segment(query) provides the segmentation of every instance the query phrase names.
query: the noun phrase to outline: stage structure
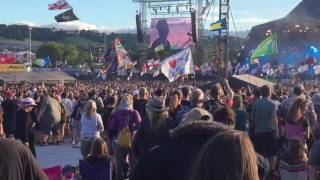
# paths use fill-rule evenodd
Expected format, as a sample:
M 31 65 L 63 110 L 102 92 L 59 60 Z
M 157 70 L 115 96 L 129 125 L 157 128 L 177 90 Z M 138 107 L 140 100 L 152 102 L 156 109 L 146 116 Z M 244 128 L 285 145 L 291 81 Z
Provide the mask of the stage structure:
M 314 72 L 316 67 L 320 65 L 320 20 L 320 13 L 319 9 L 320 5 L 320 0 L 303 0 L 291 11 L 284 17 L 279 19 L 252 27 L 252 28 L 245 41 L 241 53 L 240 60 L 244 63 L 246 58 L 250 58 L 252 53 L 262 41 L 271 35 L 277 34 L 278 54 L 271 56 L 262 56 L 253 62 L 259 62 L 257 63 L 253 63 L 250 67 L 250 72 L 253 74 L 260 74 L 264 73 L 263 66 L 267 69 L 275 69 L 279 72 L 290 77 L 297 74 L 308 74 L 306 75 L 320 74 L 320 72 Z
M 143 32 L 144 38 L 146 40 L 148 28 L 148 24 L 150 24 L 148 14 L 153 18 L 159 18 L 159 17 L 163 18 L 176 17 L 176 18 L 181 17 L 190 17 L 192 12 L 196 12 L 196 32 L 194 32 L 197 40 L 196 46 L 199 51 L 198 47 L 201 47 L 201 42 L 204 37 L 204 25 L 205 17 L 212 4 L 213 0 L 133 0 L 133 2 L 140 3 L 140 8 L 139 12 L 141 19 L 141 28 Z M 144 43 L 149 43 L 145 41 Z

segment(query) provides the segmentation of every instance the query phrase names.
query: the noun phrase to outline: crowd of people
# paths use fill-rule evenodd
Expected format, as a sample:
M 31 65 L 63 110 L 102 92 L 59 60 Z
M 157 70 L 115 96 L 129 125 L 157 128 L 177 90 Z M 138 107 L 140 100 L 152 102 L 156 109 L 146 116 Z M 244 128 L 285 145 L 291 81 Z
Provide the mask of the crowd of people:
M 289 84 L 272 87 L 267 85 L 257 88 L 250 86 L 239 89 L 231 89 L 226 79 L 207 88 L 203 88 L 205 83 L 191 81 L 168 83 L 157 81 L 139 81 L 127 82 L 117 81 L 95 82 L 79 82 L 74 85 L 14 85 L 2 87 L 1 97 L 0 124 L 0 149 L 0 178 L 17 179 L 45 179 L 45 176 L 37 164 L 35 146 L 47 146 L 51 144 L 64 145 L 69 138 L 75 148 L 80 148 L 82 157 L 79 164 L 80 176 L 84 179 L 149 180 L 153 179 L 180 180 L 254 180 L 258 179 L 283 180 L 320 180 L 320 96 L 317 86 L 309 83 L 301 84 Z M 7 159 L 16 156 L 17 165 Z M 28 167 L 29 168 L 12 168 L 16 165 Z M 10 152 L 10 148 L 17 149 Z

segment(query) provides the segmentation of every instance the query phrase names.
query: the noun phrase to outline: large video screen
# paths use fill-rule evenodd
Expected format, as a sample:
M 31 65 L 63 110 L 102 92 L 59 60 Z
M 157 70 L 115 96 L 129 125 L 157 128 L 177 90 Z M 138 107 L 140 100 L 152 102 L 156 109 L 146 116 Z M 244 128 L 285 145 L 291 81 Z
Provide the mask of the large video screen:
M 151 34 L 150 32 L 151 37 L 150 44 L 151 48 L 157 50 L 155 51 L 166 50 L 179 49 L 187 47 L 191 42 L 192 44 L 192 37 L 191 35 L 192 33 L 191 18 L 153 18 L 151 22 Z

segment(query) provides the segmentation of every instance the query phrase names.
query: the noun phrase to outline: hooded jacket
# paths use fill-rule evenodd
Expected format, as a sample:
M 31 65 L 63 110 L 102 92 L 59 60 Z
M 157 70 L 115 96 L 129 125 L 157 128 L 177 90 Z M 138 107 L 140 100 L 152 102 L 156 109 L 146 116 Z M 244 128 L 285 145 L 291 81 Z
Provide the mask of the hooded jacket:
M 134 110 L 130 110 L 125 109 L 121 110 L 118 110 L 114 113 L 112 115 L 109 127 L 109 131 L 110 131 L 112 137 L 117 137 L 121 130 L 127 126 L 128 126 L 129 129 L 132 135 L 134 131 L 136 131 L 140 127 L 141 119 L 141 118 L 138 112 Z
M 196 159 L 203 145 L 212 137 L 219 132 L 226 130 L 228 129 L 222 124 L 210 121 L 197 121 L 197 122 L 180 127 L 175 129 L 170 133 L 171 139 L 169 142 L 155 148 L 151 150 L 143 156 L 140 161 L 137 165 L 132 177 L 132 180 L 164 180 L 162 179 L 171 180 L 184 180 L 189 178 L 191 174 L 193 169 L 192 165 Z
M 179 126 L 170 132 L 171 138 L 169 142 L 154 148 L 145 154 L 137 164 L 132 177 L 131 180 L 186 180 L 190 178 L 193 170 L 193 165 L 199 155 L 202 148 L 208 141 L 211 138 L 220 132 L 225 131 L 230 129 L 221 123 L 209 121 L 204 121 L 198 120 L 183 126 Z M 268 168 L 269 168 L 267 160 L 257 154 L 259 171 L 259 174 L 262 178 L 268 174 Z

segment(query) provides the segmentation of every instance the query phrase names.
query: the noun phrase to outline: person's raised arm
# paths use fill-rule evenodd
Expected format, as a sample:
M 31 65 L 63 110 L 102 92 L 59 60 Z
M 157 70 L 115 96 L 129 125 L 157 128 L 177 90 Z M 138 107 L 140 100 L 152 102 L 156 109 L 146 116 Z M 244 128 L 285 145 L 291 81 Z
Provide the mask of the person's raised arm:
M 227 95 L 228 98 L 231 99 L 233 98 L 234 94 L 233 90 L 231 88 L 227 79 L 224 79 L 223 82 L 224 87 L 226 91 Z

